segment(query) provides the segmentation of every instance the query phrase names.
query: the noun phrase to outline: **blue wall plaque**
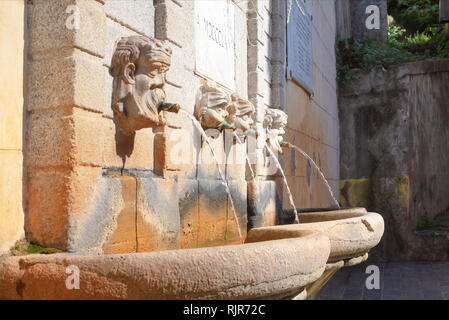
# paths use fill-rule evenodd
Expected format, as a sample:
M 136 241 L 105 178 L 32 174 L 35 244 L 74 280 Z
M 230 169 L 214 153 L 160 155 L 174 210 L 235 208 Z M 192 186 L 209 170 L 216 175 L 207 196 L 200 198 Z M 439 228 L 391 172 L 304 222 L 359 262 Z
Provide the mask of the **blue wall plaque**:
M 306 89 L 311 95 L 313 92 L 313 71 L 312 48 L 312 20 L 311 16 L 307 11 L 306 7 L 303 0 L 292 0 L 292 4 L 289 21 L 287 25 L 287 79 L 293 79 Z

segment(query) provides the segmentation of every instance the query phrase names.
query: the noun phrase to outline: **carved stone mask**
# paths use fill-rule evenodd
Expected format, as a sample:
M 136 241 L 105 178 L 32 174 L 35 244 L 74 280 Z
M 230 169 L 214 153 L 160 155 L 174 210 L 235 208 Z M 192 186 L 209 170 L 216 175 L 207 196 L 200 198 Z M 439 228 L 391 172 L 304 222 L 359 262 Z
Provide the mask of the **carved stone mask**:
M 121 128 L 123 132 L 130 134 L 139 129 L 159 126 L 164 124 L 164 120 L 159 113 L 160 110 L 165 109 L 176 112 L 179 110 L 179 105 L 165 104 L 165 93 L 164 89 L 166 73 L 170 67 L 172 51 L 166 42 L 141 36 L 132 36 L 123 38 L 117 43 L 112 60 L 112 65 L 111 72 L 114 77 L 113 87 L 112 106 L 114 114 L 114 121 L 117 126 Z
M 227 122 L 231 123 L 236 130 L 242 133 L 246 132 L 251 128 L 254 123 L 253 116 L 254 118 L 255 108 L 252 103 L 247 100 L 241 98 L 236 94 L 232 94 L 232 102 L 228 105 L 227 110 L 229 114 L 227 118 Z
M 195 115 L 205 129 L 212 128 L 219 128 L 223 123 L 229 115 L 227 109 L 227 107 L 230 101 L 230 97 L 226 93 L 225 91 L 217 87 L 215 83 L 211 81 L 209 81 L 200 88 L 197 96 L 195 108 Z
M 285 133 L 284 129 L 287 124 L 288 117 L 286 113 L 278 109 L 266 108 L 265 110 L 264 127 L 266 131 L 267 142 L 272 151 L 281 154 L 283 153 L 281 146 L 283 140 L 283 136 Z

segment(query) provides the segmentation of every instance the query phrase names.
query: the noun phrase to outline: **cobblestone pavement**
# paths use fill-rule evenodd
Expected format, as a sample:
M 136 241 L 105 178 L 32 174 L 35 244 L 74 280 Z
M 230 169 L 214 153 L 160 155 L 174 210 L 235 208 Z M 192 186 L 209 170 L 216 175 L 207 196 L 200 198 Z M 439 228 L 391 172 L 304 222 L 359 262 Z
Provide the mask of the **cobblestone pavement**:
M 340 269 L 322 289 L 315 298 L 318 300 L 449 300 L 449 262 L 400 262 L 376 263 L 368 261 L 357 266 Z M 376 289 L 368 290 L 365 285 L 365 281 L 372 273 L 364 273 L 368 265 L 376 265 L 379 267 L 380 279 L 380 289 Z

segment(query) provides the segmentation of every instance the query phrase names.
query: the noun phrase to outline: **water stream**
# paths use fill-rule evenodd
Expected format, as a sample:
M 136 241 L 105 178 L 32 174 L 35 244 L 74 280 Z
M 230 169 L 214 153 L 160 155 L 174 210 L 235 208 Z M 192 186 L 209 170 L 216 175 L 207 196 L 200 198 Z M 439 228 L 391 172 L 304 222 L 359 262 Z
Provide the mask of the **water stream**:
M 234 221 L 235 221 L 238 232 L 239 237 L 242 243 L 244 242 L 241 232 L 239 223 L 237 217 L 234 204 L 228 184 L 223 173 L 221 169 L 214 150 L 211 145 L 207 136 L 201 125 L 196 118 L 186 111 L 181 109 L 180 112 L 189 118 L 194 126 L 198 131 L 201 135 L 203 139 L 207 144 L 212 154 L 212 156 L 217 165 L 218 171 L 223 184 L 225 187 L 230 203 Z
M 299 223 L 299 219 L 297 210 L 293 200 L 293 197 L 288 184 L 286 177 L 281 165 L 280 165 L 279 161 L 271 149 L 268 145 L 266 141 L 265 142 L 265 146 L 268 151 L 269 151 L 271 158 L 273 158 L 277 167 L 281 173 L 282 174 L 284 183 L 286 187 L 289 198 L 291 205 L 293 208 L 295 216 L 295 223 Z
M 291 147 L 302 155 L 311 162 L 313 166 L 317 169 L 321 178 L 325 184 L 331 196 L 334 203 L 339 210 L 340 208 L 340 206 L 327 180 L 322 172 L 318 166 L 312 158 L 300 148 L 297 146 L 290 143 L 290 145 Z
M 245 151 L 246 162 L 247 162 L 250 172 L 251 176 L 251 180 L 255 182 L 255 175 L 250 163 L 247 152 Z M 236 132 L 234 132 L 234 136 L 236 137 L 238 143 L 243 144 L 243 143 L 239 137 Z

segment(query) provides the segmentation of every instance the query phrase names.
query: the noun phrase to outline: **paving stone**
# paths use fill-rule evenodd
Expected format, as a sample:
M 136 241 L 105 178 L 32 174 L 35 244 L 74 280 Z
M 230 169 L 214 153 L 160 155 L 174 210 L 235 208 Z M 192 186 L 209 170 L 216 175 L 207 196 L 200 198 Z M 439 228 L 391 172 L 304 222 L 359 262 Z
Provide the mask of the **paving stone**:
M 352 268 L 344 268 L 336 273 L 336 275 L 331 279 L 317 296 L 317 300 L 396 300 L 449 300 L 449 262 L 433 263 L 403 262 L 385 263 L 379 264 L 380 274 L 380 290 L 369 290 L 363 287 L 367 276 L 364 272 L 369 261 Z

